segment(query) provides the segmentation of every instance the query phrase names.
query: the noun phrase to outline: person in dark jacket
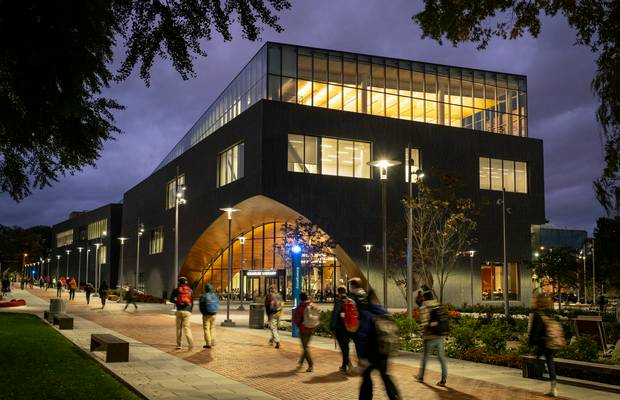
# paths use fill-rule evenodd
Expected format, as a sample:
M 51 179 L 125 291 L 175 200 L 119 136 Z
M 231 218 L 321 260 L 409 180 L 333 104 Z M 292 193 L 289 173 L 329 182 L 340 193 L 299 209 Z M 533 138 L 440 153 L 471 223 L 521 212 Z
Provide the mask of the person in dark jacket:
M 534 311 L 531 316 L 531 322 L 529 328 L 529 344 L 536 347 L 536 357 L 538 358 L 543 354 L 545 357 L 549 374 L 549 378 L 551 386 L 550 391 L 546 395 L 553 397 L 557 397 L 558 393 L 557 392 L 556 373 L 554 359 L 554 352 L 546 346 L 547 333 L 543 318 L 548 310 L 551 309 L 553 303 L 549 297 L 542 295 L 537 295 L 534 306 Z
M 126 294 L 126 304 L 124 308 L 124 311 L 126 311 L 129 305 L 133 304 L 135 311 L 138 307 L 136 303 L 136 299 L 137 293 L 134 287 L 130 286 Z
M 346 287 L 342 286 L 337 288 L 337 297 L 335 301 L 330 325 L 330 329 L 334 334 L 342 352 L 342 363 L 339 370 L 344 373 L 346 373 L 348 368 L 350 370 L 352 366 L 349 357 L 349 343 L 351 339 L 351 335 L 344 325 L 344 314 L 343 303 L 350 300 L 347 294 Z
M 87 304 L 91 303 L 90 302 L 90 297 L 94 289 L 94 287 L 88 281 L 85 286 L 85 293 Z
M 424 381 L 425 370 L 429 355 L 436 349 L 441 368 L 441 380 L 436 384 L 439 386 L 446 386 L 447 376 L 447 365 L 445 357 L 444 340 L 444 335 L 436 331 L 439 321 L 432 317 L 437 316 L 441 305 L 434 297 L 431 288 L 424 287 L 417 295 L 416 302 L 419 308 L 419 325 L 423 330 L 424 350 L 418 374 L 414 378 L 420 382 Z
M 308 361 L 308 368 L 306 372 L 313 372 L 313 361 L 309 349 L 309 343 L 315 329 L 304 326 L 304 314 L 307 307 L 312 306 L 312 301 L 308 297 L 306 293 L 302 292 L 300 296 L 301 303 L 296 307 L 293 321 L 298 327 L 300 332 L 300 336 L 302 347 L 302 354 L 298 363 L 297 370 L 302 369 L 304 360 Z
M 176 307 L 176 328 L 177 350 L 181 350 L 182 339 L 182 335 L 185 334 L 190 352 L 193 348 L 193 339 L 190 326 L 190 318 L 192 314 L 193 306 L 193 290 L 189 287 L 187 278 L 181 277 L 178 282 L 179 283 L 178 287 L 173 290 L 170 300 Z
M 56 283 L 57 295 L 57 297 L 61 297 L 62 293 L 62 283 L 60 279 L 58 279 Z
M 99 288 L 99 291 L 98 291 L 102 305 L 102 309 L 106 308 L 105 307 L 109 288 L 106 282 L 107 281 L 103 281 Z
M 375 317 L 388 314 L 385 308 L 376 300 L 376 296 L 371 292 L 367 298 L 371 300 L 358 306 L 359 324 L 359 328 L 355 335 L 356 348 L 358 351 L 358 358 L 366 360 L 367 365 L 362 374 L 363 378 L 359 394 L 359 400 L 369 400 L 373 398 L 373 386 L 371 374 L 374 369 L 378 370 L 385 386 L 387 395 L 390 400 L 396 400 L 401 398 L 398 390 L 387 371 L 388 367 L 388 355 L 379 353 L 377 333 L 375 326 Z
M 282 298 L 279 293 L 277 293 L 274 287 L 269 287 L 269 293 L 265 299 L 265 309 L 268 319 L 268 324 L 271 334 L 269 342 L 271 344 L 275 344 L 275 348 L 278 349 L 280 348 L 280 339 L 278 331 L 279 327 L 280 320 L 282 312 Z

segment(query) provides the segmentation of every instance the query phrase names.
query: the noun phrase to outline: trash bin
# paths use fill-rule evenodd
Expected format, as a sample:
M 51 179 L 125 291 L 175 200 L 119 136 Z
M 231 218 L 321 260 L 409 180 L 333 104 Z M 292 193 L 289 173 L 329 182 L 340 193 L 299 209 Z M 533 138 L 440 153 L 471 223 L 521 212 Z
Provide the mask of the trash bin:
M 257 303 L 250 304 L 249 317 L 249 328 L 258 329 L 264 329 L 264 322 L 265 308 L 263 304 Z
M 62 299 L 50 299 L 50 313 L 65 313 L 66 309 L 66 301 Z

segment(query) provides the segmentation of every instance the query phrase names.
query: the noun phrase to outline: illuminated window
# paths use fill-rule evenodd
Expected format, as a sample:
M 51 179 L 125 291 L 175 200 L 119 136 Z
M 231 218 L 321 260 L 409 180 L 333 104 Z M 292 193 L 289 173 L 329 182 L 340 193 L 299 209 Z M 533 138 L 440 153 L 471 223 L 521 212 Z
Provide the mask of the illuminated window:
M 173 179 L 167 183 L 166 190 L 166 209 L 170 209 L 175 207 L 175 194 L 176 190 L 181 188 L 185 185 L 184 174 L 178 176 L 177 180 L 177 184 L 175 186 L 175 179 Z
M 67 246 L 71 245 L 73 242 L 73 230 L 71 229 L 72 230 L 67 230 L 56 234 L 56 247 L 60 247 Z
M 481 266 L 481 279 L 482 301 L 499 301 L 503 300 L 504 296 L 503 265 L 500 263 L 492 263 L 488 262 Z M 508 265 L 508 296 L 509 300 L 520 300 L 520 284 L 519 263 L 509 262 Z
M 158 227 L 150 230 L 149 245 L 149 254 L 157 254 L 163 252 L 163 239 L 164 241 L 163 232 L 163 227 Z
M 411 167 L 410 172 L 413 177 L 413 181 L 415 184 L 417 177 L 415 174 L 415 172 L 422 168 L 420 158 L 420 150 L 416 148 L 412 148 L 406 147 L 405 150 L 405 160 L 404 164 L 405 168 L 405 182 L 409 182 L 409 172 L 408 174 L 410 160 L 413 160 L 413 163 Z M 411 150 L 411 153 L 408 151 Z
M 527 163 L 517 161 L 496 159 L 492 159 L 484 157 L 479 157 L 479 167 L 480 189 L 500 191 L 503 189 L 507 192 L 527 193 Z
M 106 264 L 107 262 L 107 246 L 103 245 L 99 247 L 99 263 L 102 264 Z
M 371 179 L 371 168 L 368 164 L 372 159 L 370 143 L 350 140 L 289 134 L 288 139 L 288 172 L 318 173 L 323 175 L 344 176 Z
M 242 142 L 229 148 L 218 155 L 218 187 L 226 185 L 243 177 L 244 175 L 244 143 Z
M 89 224 L 88 227 L 88 239 L 90 240 L 97 239 L 103 236 L 103 232 L 107 232 L 107 219 L 103 219 Z

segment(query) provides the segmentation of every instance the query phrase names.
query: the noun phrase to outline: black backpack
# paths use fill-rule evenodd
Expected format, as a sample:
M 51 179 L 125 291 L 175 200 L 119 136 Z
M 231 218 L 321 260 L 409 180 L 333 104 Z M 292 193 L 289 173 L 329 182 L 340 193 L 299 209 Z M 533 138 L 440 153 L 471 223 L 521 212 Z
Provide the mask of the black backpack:
M 447 307 L 440 305 L 430 310 L 430 329 L 433 334 L 441 336 L 447 336 L 449 333 L 449 320 Z

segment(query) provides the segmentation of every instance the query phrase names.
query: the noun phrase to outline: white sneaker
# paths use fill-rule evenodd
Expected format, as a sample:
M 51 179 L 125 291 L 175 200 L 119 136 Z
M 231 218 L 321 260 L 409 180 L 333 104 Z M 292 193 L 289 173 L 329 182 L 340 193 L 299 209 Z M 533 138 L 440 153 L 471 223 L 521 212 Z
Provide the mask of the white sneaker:
M 552 387 L 550 391 L 544 394 L 547 396 L 552 397 L 557 397 L 558 395 L 557 389 L 556 387 Z

